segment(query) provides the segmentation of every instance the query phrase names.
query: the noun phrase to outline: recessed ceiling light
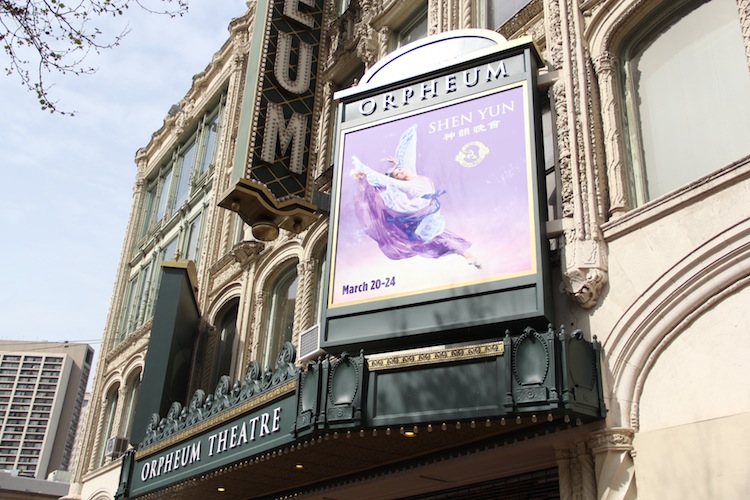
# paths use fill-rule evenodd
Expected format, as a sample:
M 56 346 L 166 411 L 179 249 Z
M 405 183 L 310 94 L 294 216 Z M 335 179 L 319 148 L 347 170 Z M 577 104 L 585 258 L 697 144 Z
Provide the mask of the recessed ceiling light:
M 219 492 L 225 492 L 225 488 L 223 487 L 218 487 L 217 490 Z
M 304 465 L 300 463 L 299 463 L 295 465 L 295 468 L 298 469 L 303 469 L 304 467 Z
M 408 438 L 411 438 L 416 437 L 416 433 L 412 431 L 404 431 L 403 435 Z

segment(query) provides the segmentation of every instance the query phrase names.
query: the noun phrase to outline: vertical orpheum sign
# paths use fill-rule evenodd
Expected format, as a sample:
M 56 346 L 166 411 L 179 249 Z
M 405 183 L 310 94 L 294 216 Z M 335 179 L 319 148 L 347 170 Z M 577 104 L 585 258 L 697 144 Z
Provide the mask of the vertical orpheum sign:
M 252 36 L 233 173 L 235 184 L 222 198 L 220 206 L 237 211 L 246 223 L 253 227 L 253 233 L 258 239 L 269 240 L 277 236 L 279 226 L 297 233 L 318 218 L 311 200 L 311 181 L 308 166 L 315 163 L 310 150 L 316 116 L 316 92 L 318 79 L 323 0 L 268 0 L 257 2 L 255 23 Z
M 530 42 L 483 51 L 481 56 L 453 66 L 435 68 L 422 75 L 380 85 L 364 85 L 336 94 L 340 98 L 329 257 L 327 318 L 322 343 L 329 351 L 337 348 L 409 346 L 503 336 L 505 328 L 519 324 L 545 327 L 549 319 L 546 241 L 543 229 L 543 171 L 537 159 L 539 120 L 535 81 L 537 56 Z M 419 47 L 403 57 L 421 59 Z M 428 38 L 424 44 L 436 53 Z

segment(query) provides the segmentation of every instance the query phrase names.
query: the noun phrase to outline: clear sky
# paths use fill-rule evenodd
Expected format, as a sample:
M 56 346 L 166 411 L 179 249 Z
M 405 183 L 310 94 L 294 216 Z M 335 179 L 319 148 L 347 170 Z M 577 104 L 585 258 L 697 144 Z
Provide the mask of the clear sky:
M 119 46 L 88 58 L 86 63 L 99 69 L 94 75 L 58 77 L 51 93 L 61 109 L 77 111 L 74 117 L 54 115 L 39 109 L 34 95 L 24 90 L 15 78 L 0 75 L 0 339 L 12 340 L 85 342 L 91 344 L 98 354 L 130 209 L 135 172 L 134 153 L 147 144 L 152 134 L 161 126 L 170 106 L 178 102 L 190 88 L 192 76 L 203 70 L 228 37 L 228 21 L 245 13 L 246 0 L 189 0 L 189 13 L 180 18 L 147 14 L 132 6 L 123 18 L 106 20 L 113 31 L 129 25 L 130 32 Z M 7 61 L 0 56 L 2 68 Z

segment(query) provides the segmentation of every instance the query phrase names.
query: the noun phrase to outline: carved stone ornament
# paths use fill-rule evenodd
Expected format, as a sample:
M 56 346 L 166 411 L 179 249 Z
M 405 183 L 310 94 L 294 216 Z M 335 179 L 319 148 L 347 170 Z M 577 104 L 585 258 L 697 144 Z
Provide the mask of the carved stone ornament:
M 562 215 L 568 220 L 561 239 L 562 289 L 584 307 L 589 308 L 596 304 L 607 281 L 607 249 L 601 234 L 600 225 L 606 218 L 609 201 L 602 162 L 604 151 L 597 85 L 587 47 L 582 41 L 585 35 L 579 0 L 545 0 L 545 9 L 547 20 L 547 47 L 551 66 L 560 71 L 560 77 L 553 86 L 550 95 L 555 111 L 561 186 Z
M 358 37 L 357 50 L 357 54 L 364 64 L 366 68 L 369 68 L 375 61 L 378 54 L 378 34 L 367 22 L 363 21 L 357 25 L 356 32 Z
M 163 419 L 156 413 L 152 414 L 146 430 L 146 435 L 139 448 L 143 448 L 152 445 L 176 433 L 200 424 L 206 420 L 219 414 L 233 409 L 243 403 L 269 392 L 278 386 L 297 377 L 299 370 L 295 365 L 296 353 L 292 342 L 286 342 L 277 357 L 275 368 L 262 373 L 258 362 L 254 360 L 249 362 L 242 383 L 238 381 L 233 384 L 227 374 L 221 377 L 213 393 L 206 397 L 204 390 L 198 389 L 193 395 L 188 406 L 184 408 L 180 402 L 173 402 L 168 413 Z
M 633 450 L 633 444 L 634 430 L 626 428 L 610 428 L 592 433 L 589 442 L 589 446 L 594 454 L 613 450 L 628 451 Z
M 750 0 L 737 0 L 740 21 L 742 36 L 744 44 L 746 57 L 749 69 L 750 67 Z

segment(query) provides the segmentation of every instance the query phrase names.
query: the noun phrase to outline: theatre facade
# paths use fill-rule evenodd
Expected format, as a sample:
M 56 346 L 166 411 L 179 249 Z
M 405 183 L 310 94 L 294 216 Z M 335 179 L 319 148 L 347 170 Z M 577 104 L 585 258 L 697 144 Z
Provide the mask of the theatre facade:
M 94 394 L 69 499 L 254 498 L 742 498 L 746 495 L 750 417 L 750 343 L 740 318 L 748 299 L 750 231 L 750 3 L 745 0 L 679 0 L 385 1 L 260 0 L 229 24 L 229 38 L 147 146 L 138 152 L 134 201 L 96 375 Z

